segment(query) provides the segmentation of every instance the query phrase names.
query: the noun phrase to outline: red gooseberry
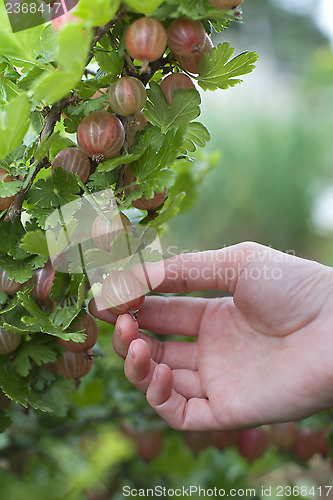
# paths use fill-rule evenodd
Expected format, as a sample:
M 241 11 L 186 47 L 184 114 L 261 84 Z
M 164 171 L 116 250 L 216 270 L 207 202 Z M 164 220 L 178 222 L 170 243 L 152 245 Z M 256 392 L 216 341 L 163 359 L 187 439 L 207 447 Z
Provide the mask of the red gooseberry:
M 87 314 L 87 315 L 71 326 L 77 330 L 83 330 L 83 333 L 87 336 L 83 342 L 75 342 L 72 340 L 66 340 L 59 338 L 60 344 L 67 350 L 73 352 L 81 352 L 92 348 L 96 344 L 98 336 L 98 326 L 96 321 L 91 314 Z
M 192 81 L 186 74 L 182 73 L 172 73 L 162 80 L 160 87 L 163 92 L 165 96 L 169 106 L 170 106 L 172 101 L 174 92 L 179 89 L 187 90 L 190 88 L 195 88 L 195 87 Z
M 127 51 L 131 57 L 146 64 L 158 59 L 163 55 L 167 45 L 167 34 L 162 24 L 157 19 L 146 17 L 142 17 L 133 22 L 130 26 L 126 34 L 125 44 Z
M 119 214 L 113 215 L 110 219 L 107 214 L 103 215 L 98 215 L 93 223 L 92 230 L 92 238 L 96 246 L 97 247 L 106 251 L 110 251 L 110 246 L 115 237 L 120 234 L 125 233 L 132 232 L 132 226 L 130 220 L 126 216 L 126 215 L 121 212 Z
M 86 116 L 79 124 L 77 132 L 77 139 L 80 149 L 86 154 L 94 160 L 99 161 L 119 155 L 121 149 L 123 145 L 125 137 L 125 133 L 123 125 L 119 118 L 112 114 L 106 111 L 95 111 Z
M 60 357 L 59 357 L 54 366 L 57 372 L 67 378 L 71 378 L 76 379 L 80 378 L 86 375 L 91 369 L 93 364 L 93 359 L 92 352 L 90 349 L 87 354 L 80 352 L 75 352 L 67 351 Z
M 54 159 L 52 164 L 51 171 L 53 172 L 56 168 L 61 167 L 68 172 L 76 173 L 80 179 L 84 182 L 88 179 L 90 172 L 90 161 L 88 157 L 81 149 L 73 147 L 69 147 L 71 148 L 66 148 L 59 152 Z
M 12 352 L 18 347 L 21 342 L 21 336 L 3 329 L 4 328 L 0 328 L 0 354 L 8 354 Z
M 196 53 L 200 53 L 204 46 L 206 33 L 202 23 L 191 19 L 182 18 L 178 18 L 172 21 L 168 29 L 168 44 L 171 50 L 177 55 L 188 57 Z
M 145 105 L 147 98 L 147 92 L 142 82 L 138 78 L 132 77 L 122 77 L 111 84 L 108 91 L 108 97 L 110 105 L 114 112 L 122 116 L 129 116 L 140 112 Z
M 109 310 L 115 314 L 123 314 L 128 312 L 133 313 L 140 309 L 144 301 L 145 295 L 145 291 L 142 283 L 138 280 L 134 274 L 128 271 L 122 270 L 113 272 L 106 277 L 102 285 L 102 297 Z
M 206 33 L 205 43 L 202 50 L 200 52 L 187 57 L 176 54 L 176 59 L 182 69 L 189 72 L 194 74 L 198 74 L 198 66 L 204 54 L 207 53 L 211 55 L 214 46 L 210 37 Z

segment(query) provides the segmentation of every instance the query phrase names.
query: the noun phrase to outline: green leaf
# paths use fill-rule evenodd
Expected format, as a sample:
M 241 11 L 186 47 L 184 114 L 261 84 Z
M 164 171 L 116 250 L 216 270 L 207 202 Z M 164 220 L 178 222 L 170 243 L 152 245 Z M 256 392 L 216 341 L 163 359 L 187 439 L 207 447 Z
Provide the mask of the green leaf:
M 23 182 L 19 180 L 20 181 L 14 181 L 10 182 L 0 181 L 0 198 L 8 197 L 13 196 L 17 193 L 23 184 Z
M 42 77 L 36 80 L 35 85 L 33 85 L 32 90 L 35 98 L 45 103 L 49 103 L 51 104 L 61 99 L 69 93 L 73 89 L 80 79 L 81 78 L 71 72 L 59 71 L 46 72 L 42 74 Z
M 77 24 L 70 24 L 61 31 L 58 38 L 57 60 L 59 65 L 59 70 L 47 70 L 37 79 L 32 87 L 34 97 L 46 103 L 53 103 L 59 100 L 72 91 L 81 79 L 82 74 L 84 70 L 88 54 L 92 35 L 84 29 L 81 23 Z
M 36 162 L 38 162 L 42 160 L 45 156 L 48 156 L 49 151 L 58 140 L 61 133 L 58 132 L 54 133 L 49 137 L 50 136 L 45 136 L 41 142 L 37 150 L 35 151 L 34 156 Z
M 145 133 L 139 138 L 141 139 L 133 149 L 133 154 L 135 154 L 137 149 L 139 149 L 141 153 L 140 158 L 131 164 L 131 168 L 138 181 L 141 182 L 149 179 L 149 176 L 156 176 L 157 172 L 169 166 L 174 162 L 183 143 L 184 131 L 183 129 L 171 130 L 164 135 L 161 134 L 159 128 L 147 125 L 145 129 Z
M 30 385 L 26 379 L 18 375 L 13 365 L 4 359 L 0 359 L 0 384 L 4 393 L 10 398 L 26 408 L 30 406 L 43 412 L 53 412 L 53 406 L 44 400 L 42 396 L 35 391 L 31 389 Z
M 60 418 L 64 418 L 67 414 L 68 410 L 74 390 L 74 380 L 59 380 L 55 383 L 48 387 L 43 393 L 43 397 L 46 402 L 48 402 L 53 409 L 55 415 Z
M 151 82 L 149 91 L 147 91 L 148 99 L 144 113 L 149 122 L 159 127 L 164 135 L 170 130 L 186 125 L 199 116 L 201 99 L 199 94 L 196 89 L 191 88 L 186 91 L 182 89 L 178 89 L 174 94 L 171 106 L 168 106 L 167 102 L 163 93 L 159 86 L 156 82 Z
M 13 223 L 2 220 L 0 223 L 0 253 L 6 254 L 18 246 L 21 238 L 24 235 L 25 231 L 19 218 L 17 218 Z
M 81 0 L 78 5 L 76 12 L 79 17 L 85 20 L 90 22 L 92 26 L 102 26 L 107 23 L 113 18 L 120 6 L 120 0 Z
M 0 411 L 0 433 L 2 433 L 10 426 L 12 422 L 10 417 L 4 411 Z
M 31 315 L 31 324 L 35 325 L 40 327 L 41 331 L 50 335 L 55 336 L 62 338 L 66 340 L 71 339 L 75 341 L 82 341 L 83 335 L 75 331 L 72 333 L 63 333 L 64 328 L 56 325 L 52 322 L 47 314 L 39 308 L 31 296 L 30 296 L 24 291 L 18 291 L 17 294 L 20 300 L 21 304 Z
M 47 257 L 41 256 L 32 256 L 26 259 L 18 260 L 14 260 L 11 256 L 5 255 L 0 255 L 0 266 L 4 268 L 8 272 L 8 276 L 10 279 L 14 279 L 20 283 L 24 283 L 32 277 L 35 270 L 43 266 L 47 262 Z
M 210 133 L 204 125 L 199 122 L 191 122 L 188 126 L 187 131 L 185 137 L 185 141 L 180 153 L 185 154 L 188 152 L 192 153 L 196 151 L 197 146 L 201 147 L 205 147 L 206 143 L 210 140 Z
M 15 354 L 15 358 L 13 361 L 13 365 L 19 375 L 26 377 L 29 373 L 32 367 L 32 362 L 41 367 L 42 363 L 55 362 L 57 358 L 57 353 L 47 337 L 40 335 L 34 335 L 31 340 L 21 343 Z
M 134 11 L 145 15 L 148 16 L 163 3 L 164 0 L 128 0 L 125 2 L 129 9 Z
M 159 214 L 158 218 L 151 222 L 151 224 L 150 224 L 152 228 L 156 227 L 157 228 L 168 221 L 172 218 L 179 212 L 180 208 L 180 206 L 185 196 L 185 193 L 181 193 L 172 199 L 170 203 L 159 212 Z
M 0 160 L 4 160 L 9 153 L 19 146 L 28 130 L 30 122 L 30 113 L 31 109 L 29 100 L 26 94 L 22 94 L 10 102 L 7 106 L 6 110 L 2 113 L 0 113 Z
M 253 71 L 255 62 L 258 60 L 258 55 L 254 52 L 246 52 L 242 53 L 230 60 L 230 59 L 234 52 L 234 48 L 230 47 L 229 43 L 225 42 L 212 49 L 211 57 L 206 53 L 201 60 L 198 67 L 199 74 L 198 83 L 204 90 L 216 90 L 217 88 L 226 89 L 242 82 L 238 77 L 244 75 Z
M 63 273 L 56 271 L 54 277 L 53 282 L 49 295 L 52 300 L 56 302 L 63 300 L 66 295 L 67 295 L 69 291 L 70 279 L 70 275 L 65 273 Z M 59 322 L 56 323 L 59 324 Z
M 45 233 L 39 229 L 38 230 L 32 231 L 27 232 L 23 237 L 21 241 L 20 247 L 31 254 L 35 254 L 43 256 L 47 256 L 49 255 L 46 237 Z
M 29 204 L 38 204 L 38 208 L 47 208 L 51 207 L 58 208 L 66 204 L 79 198 L 80 187 L 78 183 L 78 179 L 76 175 L 71 172 L 67 172 L 60 167 L 56 168 L 51 177 L 38 180 L 30 190 L 27 199 Z
M 124 63 L 124 59 L 120 55 L 118 51 L 110 50 L 110 52 L 106 52 L 103 50 L 101 50 L 97 47 L 94 52 L 96 61 L 103 72 L 111 74 L 109 76 L 115 76 L 120 75 L 123 68 Z
M 89 31 L 84 30 L 81 24 L 69 24 L 61 31 L 59 36 L 57 60 L 62 71 L 70 73 L 80 79 L 85 67 L 90 46 L 92 36 Z

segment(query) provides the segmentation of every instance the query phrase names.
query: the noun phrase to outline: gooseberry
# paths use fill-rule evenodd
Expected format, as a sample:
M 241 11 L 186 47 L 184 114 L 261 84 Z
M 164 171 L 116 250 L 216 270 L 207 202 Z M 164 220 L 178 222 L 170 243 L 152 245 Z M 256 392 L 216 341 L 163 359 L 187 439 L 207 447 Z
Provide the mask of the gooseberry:
M 140 309 L 144 301 L 145 295 L 145 291 L 142 284 L 133 273 L 125 270 L 113 272 L 106 277 L 102 285 L 102 297 L 109 310 L 115 314 L 123 314 L 128 312 L 133 313 Z
M 168 44 L 170 48 L 176 55 L 188 57 L 196 53 L 199 53 L 204 48 L 206 33 L 202 23 L 199 21 L 183 18 L 178 18 L 172 21 L 168 29 Z
M 4 328 L 0 328 L 0 354 L 7 354 L 11 353 L 18 347 L 21 342 L 21 336 L 3 329 Z
M 160 87 L 163 92 L 165 96 L 169 106 L 170 106 L 172 101 L 174 92 L 179 89 L 187 90 L 190 88 L 195 88 L 195 87 L 192 81 L 186 74 L 182 73 L 172 73 L 162 80 Z
M 108 91 L 108 97 L 110 105 L 114 112 L 122 116 L 129 116 L 140 112 L 145 105 L 147 98 L 147 93 L 145 87 L 139 79 L 134 77 L 122 77 L 111 84 Z
M 96 321 L 92 315 L 88 314 L 72 326 L 77 330 L 83 330 L 83 333 L 87 336 L 83 342 L 75 342 L 72 340 L 66 340 L 59 338 L 60 344 L 67 350 L 73 352 L 80 352 L 85 351 L 92 348 L 96 344 L 98 336 L 98 326 Z
M 68 172 L 76 173 L 80 179 L 84 182 L 88 179 L 90 172 L 90 162 L 88 157 L 81 149 L 73 147 L 69 147 L 71 148 L 66 148 L 59 152 L 54 159 L 52 164 L 51 171 L 53 172 L 57 167 L 61 167 Z
M 133 22 L 126 33 L 125 45 L 129 55 L 133 58 L 143 62 L 145 65 L 149 62 L 155 61 L 163 55 L 167 45 L 167 34 L 162 24 L 157 19 L 146 17 L 142 17 Z
M 115 157 L 119 154 L 124 142 L 125 137 L 125 133 L 123 125 L 119 118 L 112 114 L 106 111 L 95 111 L 86 116 L 79 124 L 77 132 L 77 139 L 80 149 L 90 157 L 97 161 L 101 161 L 104 159 Z

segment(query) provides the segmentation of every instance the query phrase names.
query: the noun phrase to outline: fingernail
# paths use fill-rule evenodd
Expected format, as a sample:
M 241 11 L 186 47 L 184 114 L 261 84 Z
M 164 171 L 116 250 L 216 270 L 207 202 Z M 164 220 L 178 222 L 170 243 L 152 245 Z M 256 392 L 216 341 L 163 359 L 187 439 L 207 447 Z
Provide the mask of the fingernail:
M 118 324 L 117 324 L 115 328 L 115 329 L 114 333 L 118 336 L 120 336 L 122 332 L 121 331 L 121 330 Z
M 154 372 L 153 371 L 152 382 L 155 382 L 157 380 L 158 374 L 158 369 L 156 365 Z
M 130 345 L 128 351 L 127 356 L 129 360 L 133 360 L 134 356 L 134 351 L 133 353 L 132 345 Z

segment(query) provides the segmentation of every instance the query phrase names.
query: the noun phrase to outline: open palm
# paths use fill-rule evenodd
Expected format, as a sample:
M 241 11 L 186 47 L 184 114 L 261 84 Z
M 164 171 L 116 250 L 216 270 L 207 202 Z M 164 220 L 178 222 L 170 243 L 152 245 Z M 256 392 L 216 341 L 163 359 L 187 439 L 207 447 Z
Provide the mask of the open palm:
M 333 351 L 333 271 L 323 265 L 278 252 L 267 247 L 251 243 L 245 243 L 217 251 L 180 255 L 165 262 L 165 278 L 156 291 L 173 294 L 191 290 L 218 289 L 230 292 L 232 297 L 209 299 L 155 296 L 147 297 L 138 317 L 138 323 L 128 314 L 116 318 L 110 311 L 97 312 L 92 302 L 91 312 L 105 320 L 117 323 L 113 342 L 116 353 L 125 358 L 125 375 L 136 387 L 147 394 L 147 401 L 173 428 L 185 430 L 207 430 L 241 428 L 281 421 L 296 420 L 333 406 L 333 371 L 331 362 Z M 195 341 L 168 341 L 162 343 L 139 330 L 138 325 L 143 329 L 160 334 L 196 337 Z M 151 277 L 161 269 L 152 264 L 148 267 Z

